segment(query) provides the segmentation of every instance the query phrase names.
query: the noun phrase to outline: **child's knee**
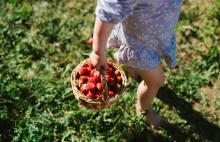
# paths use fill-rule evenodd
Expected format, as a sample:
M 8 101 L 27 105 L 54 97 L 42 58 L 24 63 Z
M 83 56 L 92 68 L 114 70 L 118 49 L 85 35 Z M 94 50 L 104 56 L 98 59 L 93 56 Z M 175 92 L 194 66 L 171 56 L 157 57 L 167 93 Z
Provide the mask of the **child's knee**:
M 150 90 L 150 88 L 155 89 L 157 89 L 164 85 L 165 79 L 164 73 L 162 67 L 159 66 L 159 67 L 153 70 L 147 71 L 141 70 L 137 70 L 138 72 L 141 76 L 144 81 L 148 87 Z
M 155 86 L 158 88 L 162 87 L 164 84 L 165 80 L 164 76 L 163 78 L 161 78 L 155 81 Z
M 164 77 L 159 77 L 161 78 L 155 78 L 157 79 L 153 80 L 152 81 L 147 83 L 148 88 L 154 88 L 158 89 L 164 85 L 165 79 Z

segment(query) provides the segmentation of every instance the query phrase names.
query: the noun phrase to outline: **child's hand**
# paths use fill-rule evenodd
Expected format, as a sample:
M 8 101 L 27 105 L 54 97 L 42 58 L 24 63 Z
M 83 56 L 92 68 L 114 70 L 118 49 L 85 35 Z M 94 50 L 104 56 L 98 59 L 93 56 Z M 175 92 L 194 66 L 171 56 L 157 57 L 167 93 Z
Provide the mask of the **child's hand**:
M 93 65 L 97 70 L 100 70 L 100 67 L 103 67 L 105 69 L 109 68 L 108 67 L 107 59 L 105 55 L 105 48 L 108 38 L 108 37 L 112 30 L 114 26 L 114 24 L 111 24 L 103 21 L 97 17 L 96 18 L 94 29 L 93 38 L 92 51 L 94 51 L 90 54 L 90 58 Z
M 105 55 L 103 54 L 104 55 L 99 55 L 93 52 L 90 54 L 90 56 L 91 62 L 96 69 L 96 70 L 100 70 L 100 67 L 104 67 L 104 69 L 107 69 L 108 67 L 107 59 Z

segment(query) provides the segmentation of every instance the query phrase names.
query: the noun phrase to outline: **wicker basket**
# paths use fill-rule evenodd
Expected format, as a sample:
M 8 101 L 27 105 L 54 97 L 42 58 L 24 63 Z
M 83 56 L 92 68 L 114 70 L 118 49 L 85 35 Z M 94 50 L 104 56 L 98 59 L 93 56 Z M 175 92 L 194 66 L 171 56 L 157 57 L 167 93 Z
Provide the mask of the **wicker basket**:
M 78 75 L 79 77 L 78 71 L 84 64 L 88 63 L 89 59 L 87 59 L 83 61 L 77 66 L 75 68 L 72 72 L 71 77 L 71 83 L 74 95 L 77 100 L 78 100 L 79 104 L 87 108 L 88 109 L 98 110 L 102 110 L 107 108 L 114 104 L 117 101 L 124 90 L 126 86 L 127 80 L 126 76 L 122 69 L 116 64 L 113 62 L 109 60 L 108 59 L 108 63 L 112 65 L 114 68 L 118 69 L 121 75 L 122 79 L 122 81 L 120 89 L 115 96 L 111 97 L 108 96 L 108 89 L 107 84 L 105 78 L 105 73 L 104 69 L 100 71 L 101 73 L 101 80 L 103 88 L 103 95 L 102 99 L 90 99 L 85 95 L 80 92 L 77 87 L 77 83 Z

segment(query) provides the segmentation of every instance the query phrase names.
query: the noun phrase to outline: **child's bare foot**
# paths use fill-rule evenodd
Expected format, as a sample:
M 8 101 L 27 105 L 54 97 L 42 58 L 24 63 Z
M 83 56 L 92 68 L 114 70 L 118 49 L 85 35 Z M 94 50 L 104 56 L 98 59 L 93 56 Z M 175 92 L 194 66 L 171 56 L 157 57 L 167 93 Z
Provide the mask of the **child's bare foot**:
M 137 81 L 139 81 L 139 75 L 136 70 L 135 70 L 132 68 L 125 65 L 124 64 L 123 68 L 128 74 L 131 78 Z M 118 52 L 119 51 L 115 52 L 114 56 L 114 60 L 118 63 L 118 57 L 117 59 L 118 55 Z
M 113 56 L 113 58 L 117 63 L 118 65 L 118 51 L 116 51 Z
M 143 119 L 144 121 L 150 125 L 153 129 L 157 129 L 161 126 L 169 122 L 164 118 L 162 117 L 157 113 L 152 108 L 147 111 L 143 111 L 140 109 L 139 108 L 137 104 L 136 106 L 136 113 L 139 114 L 142 112 L 143 112 L 145 113 Z

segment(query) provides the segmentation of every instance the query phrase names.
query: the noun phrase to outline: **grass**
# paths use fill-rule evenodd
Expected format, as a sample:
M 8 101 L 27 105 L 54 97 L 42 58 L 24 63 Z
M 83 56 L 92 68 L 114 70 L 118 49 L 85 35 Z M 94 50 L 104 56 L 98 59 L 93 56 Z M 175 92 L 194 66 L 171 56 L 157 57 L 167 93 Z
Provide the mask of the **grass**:
M 91 47 L 86 42 L 92 34 L 94 19 L 95 2 L 91 0 L 83 1 L 79 0 L 49 1 L 26 1 L 10 0 L 0 2 L 0 6 L 1 10 L 0 15 L 0 141 L 49 141 L 129 141 L 211 141 L 216 142 L 220 141 L 220 119 L 218 114 L 220 113 L 220 87 L 219 65 L 220 59 L 219 39 L 220 31 L 219 25 L 220 15 L 220 3 L 218 0 L 202 1 L 185 0 L 183 6 L 178 24 L 176 28 L 177 42 L 177 66 L 171 69 L 164 65 L 166 80 L 165 84 L 159 91 L 156 99 L 153 104 L 153 108 L 160 114 L 168 119 L 170 123 L 164 127 L 158 130 L 152 130 L 135 114 L 134 107 L 136 99 L 136 91 L 138 83 L 128 78 L 128 86 L 125 92 L 116 104 L 110 108 L 103 111 L 91 111 L 79 106 L 72 93 L 70 82 L 70 75 L 72 70 L 79 62 L 88 57 L 91 51 Z M 112 58 L 113 51 L 107 51 L 108 58 Z

